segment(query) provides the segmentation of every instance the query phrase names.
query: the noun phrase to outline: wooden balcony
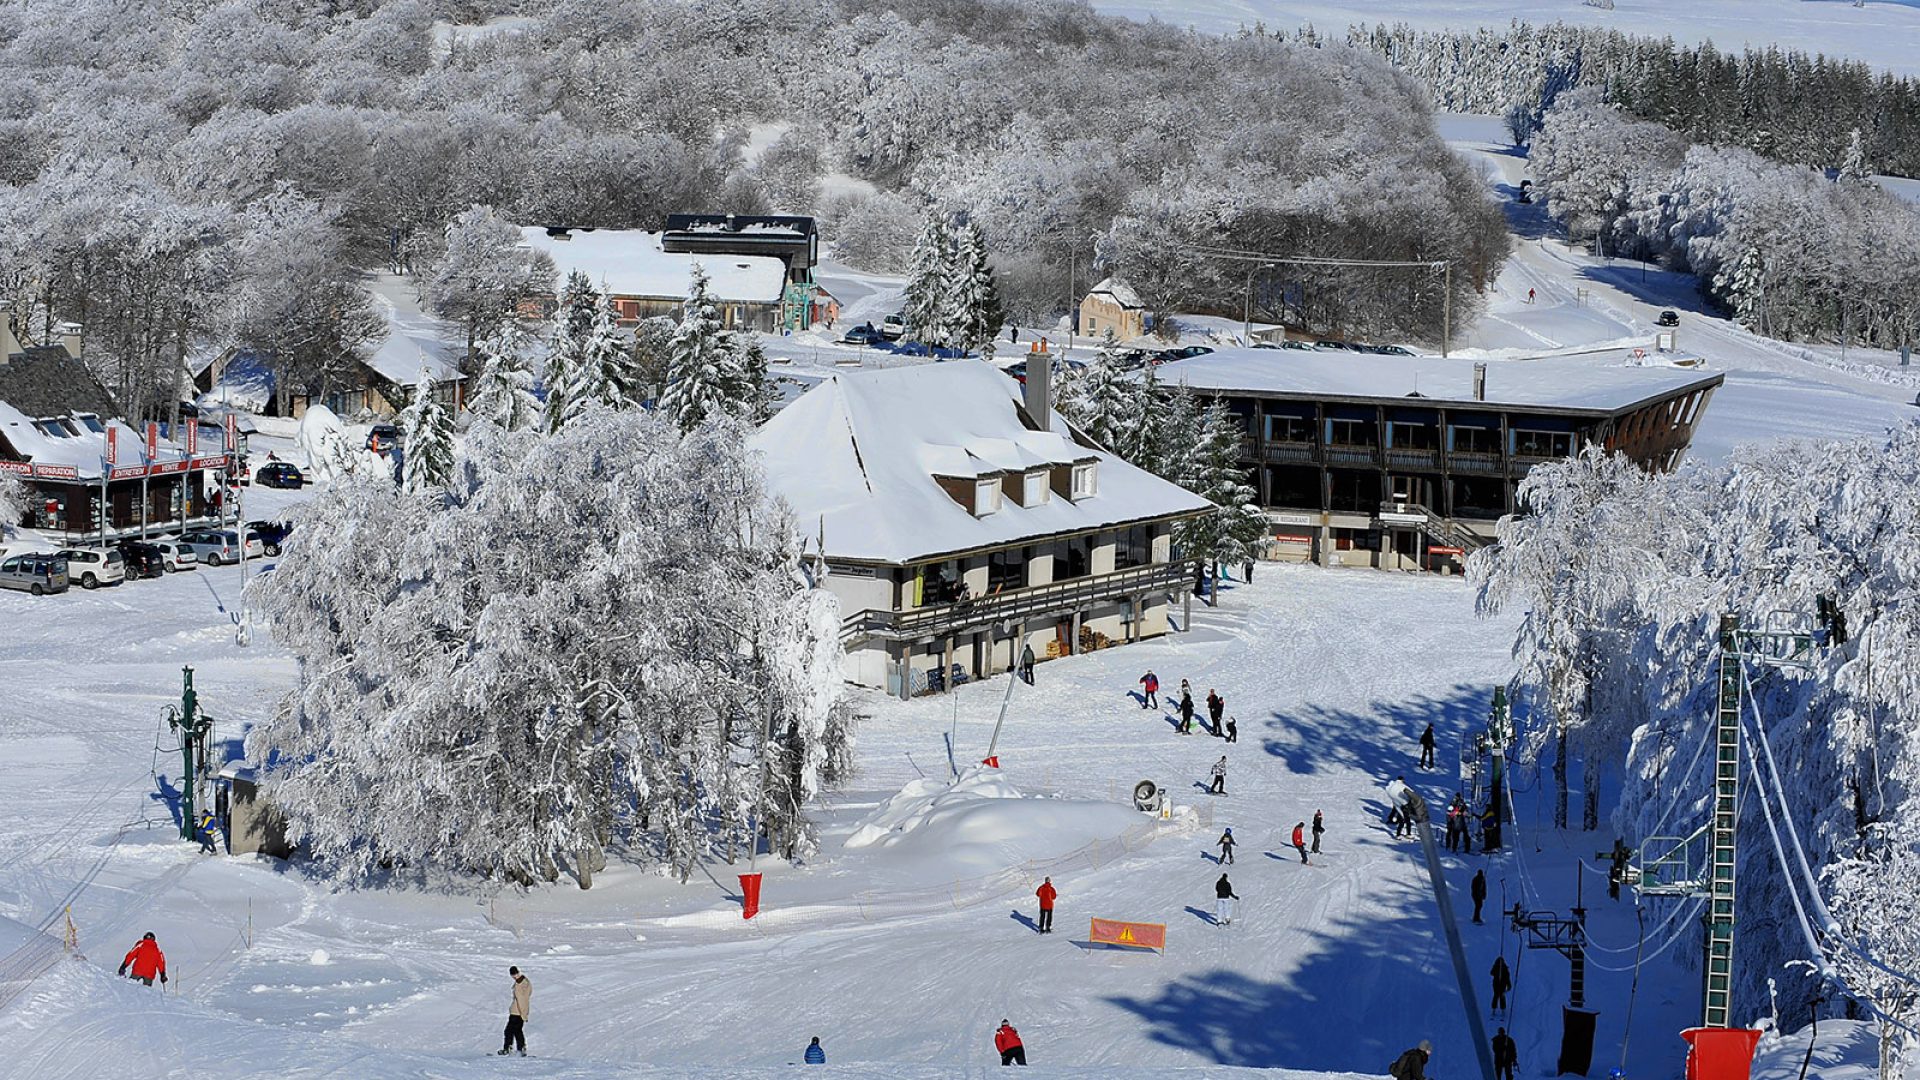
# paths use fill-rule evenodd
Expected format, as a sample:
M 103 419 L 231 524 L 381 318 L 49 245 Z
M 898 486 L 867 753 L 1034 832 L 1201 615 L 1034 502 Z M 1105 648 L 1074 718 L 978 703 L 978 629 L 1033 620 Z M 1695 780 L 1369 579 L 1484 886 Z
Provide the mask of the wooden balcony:
M 869 609 L 845 617 L 840 637 L 844 645 L 869 636 L 893 640 L 923 640 L 987 627 L 1068 614 L 1094 604 L 1143 594 L 1189 587 L 1195 574 L 1191 560 L 1132 567 L 1102 575 L 1075 578 L 976 598 L 966 602 L 895 611 Z

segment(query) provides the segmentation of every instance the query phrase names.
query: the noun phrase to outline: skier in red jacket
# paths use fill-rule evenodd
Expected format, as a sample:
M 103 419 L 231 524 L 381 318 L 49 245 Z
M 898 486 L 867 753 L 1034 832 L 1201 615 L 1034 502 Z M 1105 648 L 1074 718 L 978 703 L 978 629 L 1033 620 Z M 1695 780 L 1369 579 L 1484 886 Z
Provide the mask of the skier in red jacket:
M 1024 1048 L 1017 1031 L 1011 1025 L 1005 1018 L 994 1036 L 994 1045 L 1001 1055 L 1002 1066 L 1017 1064 L 1024 1067 L 1027 1063 L 1025 1057 Z
M 1305 822 L 1300 822 L 1293 828 L 1291 840 L 1292 844 L 1299 853 L 1303 864 L 1308 863 L 1305 835 Z
M 118 975 L 127 976 L 130 965 L 132 969 L 131 977 L 151 986 L 156 976 L 163 985 L 167 982 L 165 959 L 152 932 L 147 932 L 143 937 L 126 955 L 118 970 Z
M 1057 890 L 1051 883 L 1050 877 L 1046 877 L 1036 891 L 1039 904 L 1039 918 L 1037 932 L 1044 934 L 1052 931 L 1054 904 L 1057 897 Z

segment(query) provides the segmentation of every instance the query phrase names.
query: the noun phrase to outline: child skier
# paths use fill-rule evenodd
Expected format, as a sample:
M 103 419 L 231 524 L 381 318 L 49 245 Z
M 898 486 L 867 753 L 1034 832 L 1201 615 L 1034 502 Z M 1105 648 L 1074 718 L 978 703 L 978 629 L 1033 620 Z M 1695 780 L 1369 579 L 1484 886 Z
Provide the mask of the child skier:
M 1149 669 L 1138 681 L 1143 688 L 1142 709 L 1149 709 L 1158 706 L 1157 693 L 1159 686 L 1159 681 L 1155 673 Z
M 1224 785 L 1226 772 L 1227 758 L 1224 754 L 1212 768 L 1212 784 L 1209 794 L 1224 795 Z
M 1219 865 L 1231 865 L 1233 861 L 1233 849 L 1235 845 L 1235 841 L 1229 826 L 1223 833 L 1218 842 L 1220 850 Z

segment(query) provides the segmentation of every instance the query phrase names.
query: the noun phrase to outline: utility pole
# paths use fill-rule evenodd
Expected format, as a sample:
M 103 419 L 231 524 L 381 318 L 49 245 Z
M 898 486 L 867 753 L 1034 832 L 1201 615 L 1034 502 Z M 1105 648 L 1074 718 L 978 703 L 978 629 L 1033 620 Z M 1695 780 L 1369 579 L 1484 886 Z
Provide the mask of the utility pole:
M 196 810 L 195 795 L 200 772 L 209 767 L 213 719 L 200 711 L 193 683 L 193 669 L 187 665 L 183 670 L 183 690 L 179 707 L 169 706 L 167 712 L 168 727 L 177 733 L 180 739 L 183 758 L 183 770 L 181 778 L 182 839 L 192 840 L 196 832 Z
M 1512 738 L 1508 706 L 1504 686 L 1495 686 L 1486 737 L 1490 759 L 1490 787 L 1486 818 L 1483 824 L 1483 851 L 1491 851 L 1501 849 L 1503 828 L 1509 812 L 1505 800 L 1506 778 L 1505 748 Z

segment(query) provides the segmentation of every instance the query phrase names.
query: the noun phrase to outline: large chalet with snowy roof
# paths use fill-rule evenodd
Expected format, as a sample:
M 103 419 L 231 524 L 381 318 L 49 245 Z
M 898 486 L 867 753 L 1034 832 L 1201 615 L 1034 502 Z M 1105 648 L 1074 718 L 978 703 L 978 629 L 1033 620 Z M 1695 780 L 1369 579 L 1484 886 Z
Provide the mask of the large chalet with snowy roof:
M 1170 535 L 1176 522 L 1206 512 L 1210 503 L 1076 437 L 1049 402 L 1048 360 L 1030 355 L 1026 389 L 986 363 L 975 361 L 836 374 L 806 392 L 764 425 L 754 438 L 773 492 L 793 506 L 801 532 L 820 537 L 830 571 L 826 582 L 843 603 L 847 678 L 903 696 L 1010 669 L 1028 644 L 1038 661 L 1166 633 L 1169 602 L 1194 580 L 1195 567 L 1173 555 Z
M 202 446 L 198 423 L 179 425 L 180 443 L 162 435 L 174 433 L 164 425 L 150 423 L 142 433 L 119 419 L 120 409 L 106 388 L 66 349 L 58 345 L 0 349 L 0 471 L 12 473 L 26 484 L 30 495 L 26 524 L 72 542 L 100 542 L 218 522 L 215 496 L 229 461 L 219 441 Z

